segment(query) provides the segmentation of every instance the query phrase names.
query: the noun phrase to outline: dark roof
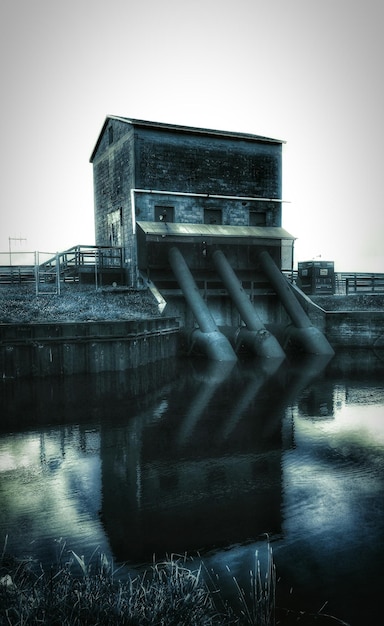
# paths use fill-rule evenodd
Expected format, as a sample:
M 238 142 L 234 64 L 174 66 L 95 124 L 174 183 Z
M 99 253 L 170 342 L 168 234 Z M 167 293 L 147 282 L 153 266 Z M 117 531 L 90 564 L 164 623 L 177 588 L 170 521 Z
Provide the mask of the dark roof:
M 224 137 L 240 139 L 251 141 L 267 143 L 281 144 L 286 143 L 282 140 L 248 133 L 210 129 L 165 123 L 142 120 L 118 116 L 108 115 L 105 120 L 94 149 L 90 158 L 90 162 L 92 162 L 105 129 L 108 124 L 109 120 L 114 120 L 122 122 L 138 128 L 148 128 L 160 130 L 170 130 L 175 132 L 199 135 Z
M 230 225 L 179 223 L 170 223 L 146 221 L 138 221 L 137 225 L 146 235 L 153 236 L 162 236 L 190 237 L 196 236 L 209 237 L 244 238 L 290 240 L 296 239 L 290 233 L 281 227 L 232 226 Z

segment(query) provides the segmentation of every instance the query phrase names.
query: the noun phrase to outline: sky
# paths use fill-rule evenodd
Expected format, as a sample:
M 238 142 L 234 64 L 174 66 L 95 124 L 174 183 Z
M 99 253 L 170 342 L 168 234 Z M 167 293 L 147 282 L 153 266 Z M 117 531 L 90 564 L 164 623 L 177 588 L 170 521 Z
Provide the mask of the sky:
M 381 0 L 183 0 L 1 0 L 0 13 L 1 142 L 0 229 L 0 252 L 42 251 L 55 253 L 77 245 L 95 244 L 92 164 L 88 161 L 107 115 L 258 134 L 283 140 L 283 225 L 295 238 L 295 262 L 316 259 L 334 261 L 336 272 L 384 272 L 384 215 L 380 181 L 383 177 L 384 93 L 382 82 L 384 6 Z

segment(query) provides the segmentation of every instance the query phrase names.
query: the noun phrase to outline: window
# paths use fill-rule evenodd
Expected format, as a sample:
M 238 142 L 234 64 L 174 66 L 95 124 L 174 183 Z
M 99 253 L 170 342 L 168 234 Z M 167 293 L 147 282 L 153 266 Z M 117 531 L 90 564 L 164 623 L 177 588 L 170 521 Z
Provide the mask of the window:
M 250 211 L 249 216 L 249 225 L 252 226 L 266 226 L 266 213 L 264 212 L 254 211 Z
M 107 215 L 108 233 L 109 246 L 122 246 L 122 213 L 121 209 L 117 209 Z
M 168 222 L 170 223 L 174 221 L 174 206 L 156 205 L 155 208 L 155 221 L 159 222 L 160 221 Z
M 204 209 L 204 223 L 207 224 L 222 224 L 222 211 L 219 209 Z

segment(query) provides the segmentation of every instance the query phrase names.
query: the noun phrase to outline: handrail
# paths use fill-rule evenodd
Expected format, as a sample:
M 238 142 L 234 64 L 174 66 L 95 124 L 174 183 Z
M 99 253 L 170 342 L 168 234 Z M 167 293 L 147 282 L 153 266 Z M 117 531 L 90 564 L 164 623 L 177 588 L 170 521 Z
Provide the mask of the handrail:
M 58 259 L 61 274 L 69 274 L 79 268 L 100 270 L 107 269 L 122 269 L 124 265 L 124 247 L 86 245 L 77 245 L 56 254 L 49 252 L 12 252 L 12 258 L 8 252 L 0 252 L 0 284 L 27 282 L 35 282 L 36 259 L 44 255 L 48 257 L 45 261 L 38 263 L 39 270 L 47 274 L 57 274 L 56 264 Z M 356 272 L 335 272 L 335 294 L 342 295 L 384 293 L 384 273 Z M 283 270 L 284 276 L 291 282 L 296 284 L 298 275 L 297 270 Z M 12 264 L 12 259 L 23 258 L 25 262 Z M 6 259 L 6 264 L 1 262 L 2 257 Z
M 74 275 L 81 270 L 98 272 L 108 270 L 123 270 L 123 247 L 78 245 L 54 255 L 52 253 L 22 252 L 22 260 L 29 260 L 29 263 L 2 265 L 0 255 L 0 284 L 35 282 L 44 282 L 55 279 L 58 281 L 60 276 L 64 277 Z M 51 255 L 48 259 L 41 261 L 40 254 Z M 7 252 L 8 261 L 12 260 Z M 32 256 L 33 264 L 30 262 Z
M 365 294 L 384 294 L 384 273 L 354 272 L 335 272 L 335 294 L 340 295 Z M 283 273 L 290 282 L 297 283 L 298 273 L 296 270 L 292 271 L 283 271 Z
M 355 293 L 384 293 L 384 274 L 353 273 L 355 274 L 345 274 L 344 278 L 346 286 L 346 294 Z
M 63 264 L 66 266 L 74 266 L 79 267 L 87 265 L 95 265 L 95 258 L 97 257 L 96 262 L 99 267 L 109 267 L 112 265 L 118 267 L 122 267 L 123 247 L 99 246 L 95 246 L 87 245 L 83 246 L 77 245 L 53 256 L 42 264 L 41 265 L 48 268 L 51 265 L 56 266 L 57 258 L 58 255 L 60 265 Z

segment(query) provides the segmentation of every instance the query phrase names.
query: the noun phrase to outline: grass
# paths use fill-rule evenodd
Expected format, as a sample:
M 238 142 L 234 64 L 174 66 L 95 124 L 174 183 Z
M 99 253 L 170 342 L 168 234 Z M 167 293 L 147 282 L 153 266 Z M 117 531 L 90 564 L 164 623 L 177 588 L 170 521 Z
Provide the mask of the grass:
M 95 553 L 87 564 L 83 557 L 66 548 L 62 541 L 56 566 L 46 570 L 31 560 L 21 561 L 7 555 L 5 544 L 0 561 L 0 625 L 21 626 L 47 624 L 61 626 L 106 625 L 190 626 L 235 625 L 274 626 L 275 586 L 275 569 L 269 544 L 268 568 L 263 582 L 257 552 L 255 556 L 255 567 L 250 577 L 250 585 L 247 591 L 241 588 L 233 576 L 233 581 L 238 597 L 238 605 L 234 607 L 227 604 L 220 591 L 217 577 L 207 570 L 201 561 L 196 569 L 193 561 L 185 556 L 174 556 L 162 562 L 155 563 L 141 575 L 120 579 L 112 561 L 101 553 Z
M 267 553 L 265 572 L 262 574 L 258 551 L 256 551 L 253 568 L 250 572 L 247 588 L 243 589 L 227 567 L 232 580 L 234 592 L 230 604 L 221 590 L 218 574 L 208 570 L 200 558 L 196 568 L 196 559 L 174 555 L 164 561 L 156 562 L 141 574 L 134 577 L 125 574 L 125 570 L 115 569 L 113 562 L 97 550 L 87 563 L 83 557 L 67 549 L 64 541 L 60 541 L 56 566 L 46 569 L 34 560 L 19 560 L 6 553 L 7 538 L 0 559 L 0 626 L 117 626 L 273 626 L 284 625 L 349 626 L 344 622 L 331 615 L 323 614 L 322 609 L 315 614 L 276 608 L 276 571 L 270 544 L 266 545 Z
M 84 285 L 63 285 L 61 295 L 50 294 L 49 296 L 42 295 L 36 296 L 32 285 L 16 285 L 8 286 L 0 285 L 0 323 L 34 323 L 77 322 L 107 320 L 119 320 L 142 319 L 158 317 L 159 313 L 156 302 L 147 291 L 137 291 L 131 290 L 122 292 L 111 290 L 96 291 L 94 287 Z

